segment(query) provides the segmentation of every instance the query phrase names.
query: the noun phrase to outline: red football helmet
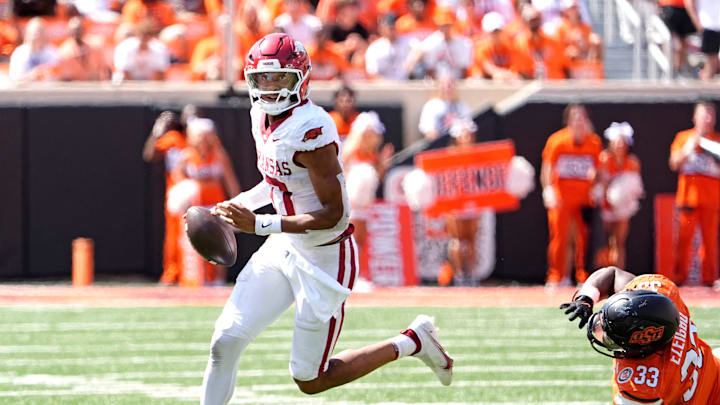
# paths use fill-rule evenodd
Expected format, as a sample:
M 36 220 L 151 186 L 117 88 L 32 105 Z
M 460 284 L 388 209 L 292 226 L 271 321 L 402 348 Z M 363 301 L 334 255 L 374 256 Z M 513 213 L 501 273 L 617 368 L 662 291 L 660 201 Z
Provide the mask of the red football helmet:
M 246 65 L 244 71 L 249 90 L 249 95 L 252 103 L 257 105 L 261 110 L 270 115 L 277 115 L 298 105 L 306 98 L 309 92 L 309 75 L 311 68 L 309 56 L 303 45 L 285 33 L 272 33 L 264 37 L 254 44 L 246 58 Z

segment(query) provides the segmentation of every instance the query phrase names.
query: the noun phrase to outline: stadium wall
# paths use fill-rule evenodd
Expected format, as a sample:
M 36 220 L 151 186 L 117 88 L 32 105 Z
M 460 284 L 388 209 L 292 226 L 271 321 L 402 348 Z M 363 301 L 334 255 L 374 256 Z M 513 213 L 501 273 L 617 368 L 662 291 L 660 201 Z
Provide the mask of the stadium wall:
M 31 103 L 8 103 L 0 108 L 3 135 L 0 139 L 0 184 L 5 192 L 0 205 L 0 278 L 69 277 L 70 243 L 73 237 L 88 236 L 96 239 L 96 263 L 98 274 L 143 273 L 154 278 L 160 273 L 162 254 L 164 171 L 161 164 L 145 164 L 141 158 L 142 145 L 158 113 L 166 109 L 178 109 L 182 106 L 171 101 L 142 99 L 81 103 L 76 97 L 70 105 L 65 101 L 48 101 L 45 106 L 35 97 Z M 634 152 L 640 157 L 647 195 L 638 214 L 633 218 L 628 246 L 628 269 L 636 273 L 654 271 L 653 200 L 657 193 L 675 192 L 676 175 L 667 167 L 670 143 L 677 131 L 691 127 L 692 104 L 698 97 L 695 91 L 676 91 L 675 97 L 626 89 L 636 97 L 618 97 L 616 92 L 598 96 L 596 91 L 568 90 L 535 91 L 520 99 L 485 109 L 476 115 L 480 140 L 513 139 L 518 153 L 528 159 L 539 173 L 541 152 L 548 135 L 562 127 L 562 110 L 568 102 L 582 101 L 588 104 L 591 118 L 599 133 L 613 121 L 630 121 L 636 132 Z M 497 215 L 497 265 L 492 277 L 540 283 L 546 273 L 547 219 L 538 188 L 524 200 L 519 210 Z M 227 147 L 244 188 L 254 185 L 260 178 L 254 166 L 255 153 L 249 137 L 237 134 L 249 134 L 246 104 L 198 100 L 209 116 L 216 121 L 223 143 Z M 377 109 L 388 128 L 389 139 L 398 149 L 403 145 L 404 123 L 403 104 L 382 105 L 366 104 L 360 107 Z M 241 235 L 238 265 L 229 272 L 233 276 L 262 240 L 251 235 Z
M 142 147 L 157 115 L 165 109 L 179 110 L 183 105 L 167 103 L 82 104 L 76 100 L 73 104 L 0 106 L 0 121 L 3 127 L 0 149 L 0 182 L 3 192 L 0 210 L 0 279 L 35 278 L 69 278 L 71 262 L 71 241 L 77 237 L 89 237 L 95 240 L 95 264 L 97 273 L 106 275 L 145 274 L 153 278 L 160 275 L 162 263 L 162 252 L 165 175 L 162 163 L 146 164 L 142 159 Z M 255 166 L 256 155 L 250 132 L 249 103 L 232 102 L 200 104 L 203 113 L 216 122 L 218 133 L 231 158 L 243 190 L 255 186 L 261 178 Z M 360 109 L 373 108 L 387 126 L 387 140 L 402 149 L 402 107 L 397 105 L 359 105 Z M 235 275 L 264 239 L 251 235 L 239 234 L 239 263 L 228 273 Z

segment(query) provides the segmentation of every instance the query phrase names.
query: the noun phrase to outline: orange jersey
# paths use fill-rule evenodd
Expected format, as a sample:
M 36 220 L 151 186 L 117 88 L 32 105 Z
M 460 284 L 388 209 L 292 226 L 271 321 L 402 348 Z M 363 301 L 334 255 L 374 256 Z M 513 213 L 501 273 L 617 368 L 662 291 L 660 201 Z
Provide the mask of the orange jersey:
M 335 111 L 331 111 L 329 114 L 335 123 L 337 128 L 337 131 L 341 141 L 344 141 L 347 136 L 350 132 L 352 124 L 356 118 L 359 114 L 359 112 L 353 113 L 349 120 L 346 121 L 339 112 Z
M 204 158 L 193 148 L 186 148 L 183 152 L 186 156 L 185 170 L 183 174 L 188 178 L 198 181 L 200 188 L 200 205 L 209 205 L 221 202 L 226 199 L 223 183 L 223 168 L 219 159 L 212 152 Z
M 514 62 L 514 70 L 528 77 L 540 79 L 566 79 L 570 65 L 570 61 L 565 54 L 565 50 L 561 44 L 556 40 L 541 33 L 537 36 L 533 36 L 530 32 L 518 35 L 515 44 L 518 56 Z
M 713 354 L 710 346 L 698 337 L 698 330 L 690 318 L 689 310 L 681 298 L 677 286 L 665 276 L 652 274 L 638 276 L 625 287 L 626 291 L 639 289 L 655 291 L 669 297 L 677 306 L 680 316 L 678 329 L 673 338 L 666 348 L 642 359 L 616 359 L 614 363 L 613 390 L 614 404 L 641 403 L 662 400 L 662 405 L 720 405 L 720 361 Z
M 576 24 L 571 23 L 568 19 L 563 18 L 560 23 L 555 34 L 557 39 L 565 50 L 566 48 L 574 45 L 578 50 L 581 57 L 587 52 L 590 44 L 590 37 L 593 32 L 591 27 L 584 23 L 582 21 Z
M 185 136 L 178 131 L 173 130 L 165 133 L 156 141 L 155 148 L 158 151 L 162 153 L 165 159 L 166 179 L 166 187 L 168 190 L 175 184 L 170 174 L 179 162 L 181 153 L 186 146 Z
M 563 201 L 583 205 L 590 205 L 590 192 L 599 164 L 599 159 L 602 148 L 602 143 L 600 137 L 594 133 L 586 134 L 582 144 L 576 145 L 569 129 L 566 127 L 552 134 L 548 139 L 542 155 L 543 162 L 552 166 L 552 182 Z
M 720 208 L 720 165 L 710 155 L 697 148 L 682 164 L 679 169 L 678 182 L 676 197 L 676 205 L 683 207 L 697 207 L 702 206 Z M 681 150 L 694 132 L 694 128 L 677 133 L 671 147 L 671 153 Z M 714 141 L 720 141 L 720 134 L 714 133 L 705 137 Z
M 481 77 L 490 78 L 490 74 L 484 69 L 484 63 L 489 62 L 500 68 L 510 69 L 513 58 L 513 50 L 510 43 L 504 38 L 499 41 L 494 41 L 492 36 L 488 35 L 480 39 L 476 42 L 474 55 L 474 62 L 471 68 L 471 75 Z

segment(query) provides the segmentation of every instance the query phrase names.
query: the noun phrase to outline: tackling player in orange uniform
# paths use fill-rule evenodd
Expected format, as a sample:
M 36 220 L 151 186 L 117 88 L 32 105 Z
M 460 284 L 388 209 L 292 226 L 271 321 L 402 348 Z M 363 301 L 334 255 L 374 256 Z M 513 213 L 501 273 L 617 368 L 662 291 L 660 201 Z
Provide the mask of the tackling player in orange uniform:
M 585 107 L 581 105 L 569 105 L 564 112 L 567 127 L 556 132 L 549 137 L 542 154 L 541 182 L 543 186 L 543 199 L 548 212 L 548 221 L 550 236 L 548 251 L 548 261 L 547 286 L 552 287 L 560 283 L 567 275 L 566 260 L 572 224 L 576 231 L 575 244 L 575 278 L 578 283 L 584 282 L 587 277 L 585 266 L 585 248 L 589 234 L 588 226 L 592 213 L 591 208 L 594 204 L 591 198 L 591 193 L 599 165 L 599 157 L 602 150 L 602 143 L 598 135 L 592 132 L 592 127 Z
M 595 272 L 589 277 L 572 302 L 561 305 L 572 321 L 579 318 L 580 329 L 587 323 L 587 336 L 595 350 L 600 353 L 614 358 L 613 391 L 613 405 L 720 405 L 720 360 L 716 356 L 720 355 L 720 350 L 712 351 L 709 345 L 698 337 L 698 329 L 690 318 L 690 312 L 680 296 L 677 286 L 665 276 L 650 274 L 637 276 L 614 267 L 606 267 Z M 592 313 L 594 303 L 610 295 L 600 311 Z

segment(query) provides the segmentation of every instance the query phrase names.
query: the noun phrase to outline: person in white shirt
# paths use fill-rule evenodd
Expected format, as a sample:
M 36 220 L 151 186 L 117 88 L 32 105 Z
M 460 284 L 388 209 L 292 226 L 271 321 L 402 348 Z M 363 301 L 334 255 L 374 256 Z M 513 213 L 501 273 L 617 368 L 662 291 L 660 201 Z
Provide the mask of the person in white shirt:
M 46 33 L 44 20 L 38 16 L 30 20 L 26 28 L 24 42 L 14 50 L 10 58 L 9 71 L 9 78 L 14 81 L 39 80 L 52 78 L 52 67 L 58 62 L 58 57 L 55 46 L 48 44 Z
M 432 140 L 441 135 L 448 134 L 454 123 L 459 120 L 472 120 L 472 116 L 471 111 L 468 105 L 458 99 L 453 77 L 444 76 L 437 79 L 438 90 L 438 94 L 426 102 L 421 112 L 419 126 L 420 131 L 426 139 Z
M 155 38 L 155 30 L 153 24 L 147 20 L 137 25 L 135 29 L 135 35 L 124 40 L 115 47 L 114 58 L 115 71 L 113 75 L 113 81 L 117 83 L 126 80 L 164 80 L 165 74 L 170 64 L 170 53 L 164 44 Z
M 531 3 L 541 14 L 542 20 L 542 29 L 544 33 L 554 36 L 561 20 L 563 7 L 562 6 L 562 0 L 532 0 Z M 584 23 L 589 24 L 591 23 L 590 17 L 587 5 L 584 0 L 579 0 L 578 5 L 581 18 Z
M 686 9 L 698 32 L 702 32 L 702 38 L 701 51 L 706 57 L 705 65 L 700 75 L 702 79 L 709 80 L 713 78 L 718 71 L 718 56 L 720 49 L 720 1 L 716 0 L 685 0 Z
M 412 48 L 418 41 L 410 36 L 404 35 L 399 37 L 394 26 L 398 16 L 392 13 L 388 13 L 380 17 L 378 21 L 378 32 L 381 36 L 370 44 L 367 49 L 365 55 L 365 62 L 366 72 L 372 77 L 376 77 L 393 80 L 405 80 L 409 78 L 409 67 L 407 66 L 408 58 Z
M 295 39 L 307 45 L 314 43 L 316 34 L 322 27 L 322 21 L 308 12 L 308 5 L 306 0 L 285 0 L 285 13 L 279 16 L 274 21 L 275 28 L 280 28 L 283 32 L 288 34 Z
M 421 61 L 426 76 L 437 78 L 443 76 L 449 76 L 456 79 L 467 77 L 467 70 L 473 61 L 473 45 L 471 40 L 463 35 L 455 33 L 453 29 L 456 21 L 454 12 L 450 9 L 441 9 L 435 11 L 434 21 L 438 29 L 420 43 L 412 52 L 410 58 L 410 64 L 415 65 L 416 61 Z

